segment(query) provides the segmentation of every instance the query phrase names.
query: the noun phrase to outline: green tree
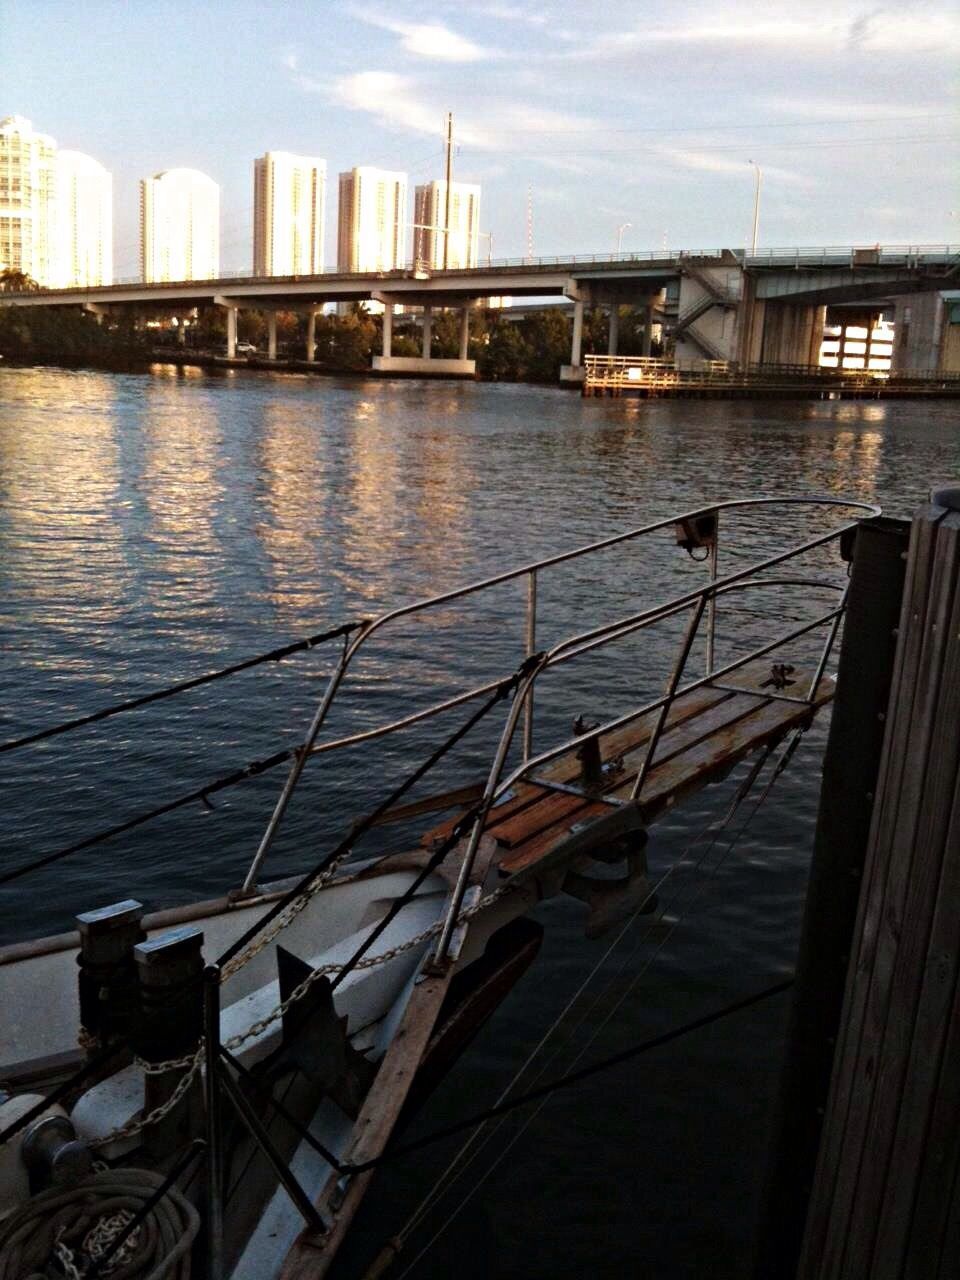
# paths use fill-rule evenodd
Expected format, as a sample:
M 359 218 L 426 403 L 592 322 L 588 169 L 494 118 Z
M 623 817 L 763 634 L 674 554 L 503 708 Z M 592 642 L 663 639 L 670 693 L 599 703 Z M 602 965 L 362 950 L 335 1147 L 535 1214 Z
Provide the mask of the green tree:
M 18 293 L 39 291 L 40 285 L 28 274 L 16 268 L 8 267 L 0 271 L 0 292 Z

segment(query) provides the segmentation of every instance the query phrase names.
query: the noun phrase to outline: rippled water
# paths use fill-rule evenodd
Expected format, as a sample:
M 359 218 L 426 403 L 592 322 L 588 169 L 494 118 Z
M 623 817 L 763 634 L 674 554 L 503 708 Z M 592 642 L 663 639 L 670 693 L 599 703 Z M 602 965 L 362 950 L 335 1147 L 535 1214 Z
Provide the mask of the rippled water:
M 589 402 L 554 390 L 468 384 L 362 382 L 156 369 L 146 376 L 26 369 L 0 369 L 0 738 L 7 739 L 323 629 L 711 500 L 815 492 L 882 501 L 890 514 L 909 514 L 931 481 L 960 473 L 960 408 L 938 403 Z M 724 1276 L 744 1275 L 767 1111 L 776 1072 L 783 1005 L 771 1003 L 550 1100 L 413 1274 Z M 590 989 L 604 992 L 547 1070 L 558 1074 L 594 1036 L 584 1062 L 763 986 L 791 967 L 815 811 L 824 726 L 816 726 L 776 791 L 729 854 L 720 841 L 698 872 L 689 840 L 726 805 L 740 775 L 690 801 L 654 832 L 650 863 L 661 871 L 687 849 L 670 898 L 685 919 L 662 951 L 635 926 Z M 297 741 L 313 709 L 334 653 L 327 647 L 1 758 L 3 867 L 19 865 Z M 76 911 L 132 894 L 153 905 L 188 900 L 238 883 L 282 778 L 274 772 L 218 797 L 213 813 L 192 807 L 0 891 L 2 941 L 66 929 Z M 513 667 L 523 654 L 522 582 L 477 603 L 451 605 L 379 633 L 339 702 L 330 731 L 366 726 Z M 583 940 L 581 907 L 563 898 L 539 908 L 548 931 L 542 956 L 417 1122 L 422 1131 L 493 1099 L 607 945 Z M 439 725 L 311 763 L 270 864 L 277 873 L 304 867 L 438 739 Z M 610 620 L 704 578 L 661 534 L 590 563 L 575 562 L 541 579 L 539 643 Z M 538 704 L 538 743 L 566 730 L 572 714 L 612 715 L 663 684 L 679 635 L 676 622 L 548 676 Z M 355 1275 L 368 1244 L 398 1228 L 442 1167 L 443 1147 L 378 1180 L 340 1273 Z M 828 603 L 810 593 L 753 593 L 721 613 L 721 654 L 734 652 Z M 790 511 L 778 519 L 724 518 L 724 566 L 829 527 L 823 513 Z M 495 728 L 491 722 L 441 768 L 438 784 L 481 775 Z M 521 1126 L 512 1119 L 488 1148 L 499 1155 Z M 829 554 L 809 557 L 812 573 L 834 567 Z M 490 1162 L 478 1161 L 464 1190 Z

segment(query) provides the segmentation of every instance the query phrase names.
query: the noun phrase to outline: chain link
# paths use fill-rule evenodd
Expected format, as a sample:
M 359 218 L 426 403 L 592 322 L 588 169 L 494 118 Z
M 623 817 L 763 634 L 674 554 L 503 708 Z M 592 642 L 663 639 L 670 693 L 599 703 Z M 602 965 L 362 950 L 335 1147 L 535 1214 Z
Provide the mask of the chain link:
M 139 1115 L 124 1125 L 92 1141 L 92 1147 L 101 1147 L 138 1135 L 144 1128 L 161 1120 L 175 1108 L 184 1096 L 199 1072 L 204 1056 L 204 1050 L 202 1044 L 195 1054 L 187 1060 L 189 1067 L 178 1082 L 170 1098 L 145 1115 Z
M 221 977 L 221 984 L 226 981 L 264 950 L 267 945 L 301 913 L 315 895 L 328 885 L 350 852 L 349 848 L 336 859 L 274 920 L 268 928 L 258 935 L 248 948 L 224 966 Z M 341 883 L 349 883 L 347 879 Z
M 147 1114 L 136 1117 L 125 1125 L 93 1141 L 91 1145 L 100 1147 L 138 1135 L 147 1126 L 157 1123 L 173 1110 L 186 1093 L 204 1062 L 205 1046 L 202 1040 L 195 1054 L 151 1064 L 137 1057 L 133 1063 L 147 1075 L 157 1075 L 180 1069 L 185 1071 L 169 1099 Z M 321 978 L 339 972 L 343 965 L 332 963 L 317 967 L 281 1002 L 269 1013 L 224 1042 L 225 1047 L 232 1051 L 241 1047 L 249 1040 L 260 1035 L 308 993 L 313 984 Z M 365 970 L 377 967 L 439 935 L 443 926 L 442 918 L 418 934 L 383 952 L 362 957 L 354 967 Z M 480 898 L 473 906 L 460 912 L 457 919 L 458 925 L 470 920 L 513 889 L 508 882 Z

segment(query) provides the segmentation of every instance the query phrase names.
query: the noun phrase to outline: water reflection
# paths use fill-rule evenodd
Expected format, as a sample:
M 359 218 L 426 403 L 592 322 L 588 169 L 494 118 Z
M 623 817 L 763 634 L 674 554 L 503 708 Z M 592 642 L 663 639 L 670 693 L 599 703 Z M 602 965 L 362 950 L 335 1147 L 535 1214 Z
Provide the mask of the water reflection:
M 123 617 L 129 584 L 121 548 L 123 503 L 116 410 L 117 380 L 107 374 L 62 372 L 44 375 L 38 387 L 36 374 L 17 370 L 5 374 L 2 389 L 11 409 L 0 417 L 0 571 L 3 575 L 5 606 L 17 620 L 28 617 L 32 625 L 45 630 L 37 639 L 39 652 L 46 651 L 46 632 L 91 636 L 99 626 L 117 624 Z M 55 659 L 57 641 L 52 638 L 44 662 Z M 88 656 L 77 659 L 81 666 L 98 666 Z
M 143 439 L 142 468 L 136 482 L 148 513 L 143 535 L 144 568 L 150 582 L 162 583 L 162 590 L 150 592 L 153 612 L 160 625 L 171 630 L 192 630 L 195 622 L 218 612 L 224 606 L 216 597 L 222 542 L 215 527 L 227 477 L 221 474 L 220 444 L 224 427 L 215 401 L 202 385 L 185 390 L 154 379 L 146 383 L 143 408 L 138 423 Z
M 295 620 L 321 616 L 329 595 L 322 567 L 325 559 L 323 542 L 330 502 L 336 500 L 327 482 L 322 405 L 310 416 L 298 412 L 287 404 L 270 402 L 263 406 L 263 428 L 257 440 L 255 459 L 259 474 L 261 516 L 255 528 L 268 560 L 268 598 L 280 618 Z

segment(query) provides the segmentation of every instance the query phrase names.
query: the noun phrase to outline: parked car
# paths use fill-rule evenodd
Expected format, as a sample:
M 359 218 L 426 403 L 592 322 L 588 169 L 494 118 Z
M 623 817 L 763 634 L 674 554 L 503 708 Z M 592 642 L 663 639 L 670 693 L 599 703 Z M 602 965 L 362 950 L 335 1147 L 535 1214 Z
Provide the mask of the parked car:
M 257 353 L 257 348 L 255 344 L 245 341 L 240 341 L 236 343 L 235 351 L 237 355 L 251 355 Z

